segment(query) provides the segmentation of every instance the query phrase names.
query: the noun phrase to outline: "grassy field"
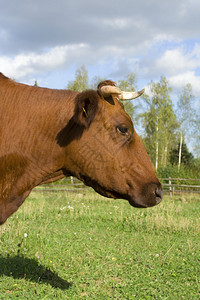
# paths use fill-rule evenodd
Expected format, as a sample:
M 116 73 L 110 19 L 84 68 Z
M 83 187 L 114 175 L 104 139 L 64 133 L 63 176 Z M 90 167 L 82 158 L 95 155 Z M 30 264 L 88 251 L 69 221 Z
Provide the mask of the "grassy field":
M 0 299 L 114 299 L 200 299 L 200 200 L 199 196 L 177 196 L 172 199 L 166 196 L 159 206 L 147 209 L 135 209 L 123 200 L 106 199 L 93 192 L 77 193 L 44 193 L 33 192 L 24 204 L 0 229 Z

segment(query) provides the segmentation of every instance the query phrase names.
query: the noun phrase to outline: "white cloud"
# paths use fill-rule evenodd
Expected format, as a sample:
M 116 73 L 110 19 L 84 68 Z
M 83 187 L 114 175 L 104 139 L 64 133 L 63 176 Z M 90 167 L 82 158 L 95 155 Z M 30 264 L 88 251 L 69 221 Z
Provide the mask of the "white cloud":
M 172 86 L 176 89 L 181 89 L 186 83 L 192 83 L 193 91 L 196 95 L 200 96 L 200 76 L 196 75 L 196 71 L 200 66 L 200 44 L 196 43 L 193 47 L 180 46 L 173 49 L 167 50 L 163 53 L 161 57 L 157 60 L 155 64 L 155 68 L 159 71 L 161 75 L 165 75 L 169 80 Z
M 169 78 L 169 79 L 171 86 L 177 89 L 181 89 L 180 90 L 188 83 L 190 83 L 191 84 L 193 89 L 193 93 L 198 96 L 200 96 L 200 76 L 195 75 L 194 71 L 189 71 L 178 74 Z
M 80 52 L 84 52 L 88 50 L 88 46 L 85 44 L 80 44 L 76 45 L 71 45 L 61 46 L 55 47 L 44 53 L 39 54 L 37 53 L 29 53 L 16 55 L 15 57 L 4 56 L 0 57 L 0 61 L 1 71 L 3 73 L 7 76 L 17 79 L 17 80 L 23 78 L 28 75 L 32 75 L 34 73 L 38 74 L 42 72 L 55 70 L 64 66 L 66 66 L 67 63 L 70 64 L 72 60 L 78 59 Z
M 160 59 L 157 60 L 156 67 L 170 75 L 177 74 L 177 72 L 181 72 L 187 70 L 191 70 L 200 67 L 200 45 L 196 45 L 192 51 L 185 52 L 183 47 L 176 48 L 171 50 L 166 50 L 165 52 Z
M 177 72 L 177 70 L 181 71 L 180 70 L 185 68 L 185 58 L 182 54 L 180 50 L 181 49 L 175 49 L 171 50 L 167 50 L 160 59 L 157 60 L 156 67 L 161 70 L 163 70 L 166 74 L 166 72 L 169 74 L 173 74 Z

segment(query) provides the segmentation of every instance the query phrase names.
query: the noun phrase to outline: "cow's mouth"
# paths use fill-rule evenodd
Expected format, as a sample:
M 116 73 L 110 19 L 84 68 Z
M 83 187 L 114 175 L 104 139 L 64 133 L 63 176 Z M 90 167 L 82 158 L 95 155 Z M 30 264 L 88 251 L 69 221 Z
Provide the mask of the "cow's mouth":
M 152 207 L 158 205 L 162 200 L 163 196 L 163 192 L 161 184 L 158 182 L 156 183 L 152 182 L 154 183 L 149 183 L 144 185 L 142 189 L 142 192 L 135 197 L 131 197 L 128 200 L 130 204 L 131 205 L 135 207 L 145 208 L 150 207 Z
M 100 184 L 88 177 L 85 176 L 80 179 L 85 183 L 85 184 L 92 187 L 96 192 L 105 197 L 117 199 L 124 199 L 128 200 L 131 206 L 138 208 L 143 208 L 152 207 L 159 204 L 162 200 L 163 194 L 162 188 L 160 183 L 149 183 L 143 186 L 142 190 L 143 191 L 136 196 L 131 192 L 126 194 L 122 193 L 102 187 Z
M 159 204 L 162 200 L 162 198 L 158 197 L 152 197 L 148 204 L 141 203 L 138 201 L 132 199 L 128 200 L 131 206 L 138 208 L 146 208 L 155 206 Z

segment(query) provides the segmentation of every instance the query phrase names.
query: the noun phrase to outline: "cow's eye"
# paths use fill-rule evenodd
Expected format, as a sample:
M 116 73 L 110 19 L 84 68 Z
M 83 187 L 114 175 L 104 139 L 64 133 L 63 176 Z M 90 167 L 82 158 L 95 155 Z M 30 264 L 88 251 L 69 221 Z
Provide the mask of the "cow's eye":
M 117 129 L 120 134 L 126 135 L 130 134 L 128 133 L 129 129 L 127 127 L 119 126 L 118 125 Z

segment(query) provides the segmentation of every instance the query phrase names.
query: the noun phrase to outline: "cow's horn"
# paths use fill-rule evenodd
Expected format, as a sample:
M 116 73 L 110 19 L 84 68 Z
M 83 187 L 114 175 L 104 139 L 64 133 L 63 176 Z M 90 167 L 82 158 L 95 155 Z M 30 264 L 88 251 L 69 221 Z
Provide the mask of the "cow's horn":
M 119 97 L 119 99 L 123 101 L 124 100 L 129 100 L 134 99 L 140 96 L 144 93 L 145 89 L 142 90 L 138 92 L 125 92 L 121 91 L 121 94 L 117 97 Z
M 107 97 L 113 94 L 120 95 L 121 93 L 121 89 L 115 86 L 112 86 L 108 85 L 106 86 L 102 86 L 101 88 L 101 92 L 104 97 Z
M 123 101 L 128 100 L 134 99 L 140 96 L 144 93 L 145 89 L 142 90 L 138 92 L 129 92 L 121 91 L 121 89 L 115 86 L 112 86 L 109 85 L 101 87 L 101 92 L 104 97 L 109 97 L 111 95 L 116 95 L 120 98 L 119 99 Z

